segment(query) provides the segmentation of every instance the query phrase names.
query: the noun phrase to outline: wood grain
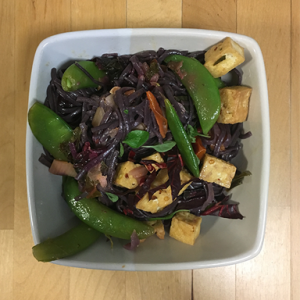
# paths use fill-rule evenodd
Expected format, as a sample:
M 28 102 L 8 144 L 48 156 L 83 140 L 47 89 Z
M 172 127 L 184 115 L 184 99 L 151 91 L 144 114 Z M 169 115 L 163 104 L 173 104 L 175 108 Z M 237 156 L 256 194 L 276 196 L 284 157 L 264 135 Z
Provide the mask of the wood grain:
M 188 28 L 194 28 L 214 30 L 227 31 L 232 32 L 236 32 L 236 0 L 212 0 L 205 3 L 203 1 L 187 0 L 183 0 L 183 27 Z
M 229 266 L 227 267 L 216 268 L 197 270 L 193 270 L 193 299 L 196 300 L 206 299 L 207 300 L 212 300 L 216 299 L 229 300 L 235 299 L 235 266 Z
M 290 45 L 290 1 L 273 0 L 238 1 L 237 10 L 237 32 L 255 38 L 262 50 L 264 58 L 267 75 L 269 97 L 271 132 L 271 163 L 269 193 L 269 204 L 277 206 L 289 206 L 290 204 L 290 145 Z M 283 153 L 287 153 L 286 160 L 282 158 Z M 275 59 L 275 57 L 280 57 L 280 59 Z
M 70 286 L 70 299 L 78 300 L 83 299 L 88 299 L 92 300 L 97 299 L 101 300 L 108 299 L 112 299 L 119 300 L 126 299 L 126 289 L 125 278 L 126 274 L 124 272 L 106 271 L 89 270 L 81 269 L 71 269 Z
M 2 91 L 0 106 L 0 118 L 1 122 L 0 141 L 1 139 L 0 152 L 1 177 L 0 186 L 1 195 L 0 208 L 0 229 L 13 229 L 14 219 L 14 146 L 14 133 L 15 129 L 14 120 L 14 104 L 15 82 L 13 70 L 14 70 L 14 55 L 15 53 L 13 45 L 15 36 L 14 25 L 12 21 L 14 20 L 14 1 L 5 0 L 0 2 L 0 28 L 1 50 L 0 63 L 1 67 L 0 72 L 0 91 Z
M 183 299 L 187 300 L 192 299 L 191 287 L 192 277 L 192 271 L 176 271 L 172 272 L 126 272 L 126 300 L 141 300 L 164 299 L 180 300 Z
M 291 8 L 292 12 L 291 45 L 291 232 L 290 236 L 291 250 L 291 290 L 292 300 L 300 299 L 300 287 L 299 283 L 300 273 L 300 217 L 300 189 L 299 185 L 300 171 L 300 123 L 299 119 L 300 113 L 300 37 L 300 20 L 299 16 L 300 8 L 300 1 L 292 0 L 292 4 Z
M 71 0 L 71 31 L 81 30 L 100 29 L 119 28 L 126 27 L 126 0 L 110 1 L 108 6 L 107 1 L 103 0 L 93 1 L 95 0 Z
M 252 0 L 214 0 L 210 1 L 198 0 L 152 0 L 120 0 L 107 2 L 103 0 L 40 0 L 2 0 L 0 4 L 0 24 L 1 50 L 0 87 L 2 97 L 0 103 L 1 137 L 0 154 L 1 171 L 0 230 L 0 300 L 23 299 L 37 300 L 44 299 L 106 299 L 146 300 L 159 299 L 228 299 L 232 300 L 273 299 L 300 300 L 300 195 L 299 181 L 300 175 L 300 89 L 300 17 L 300 0 Z M 204 270 L 169 272 L 119 272 L 77 269 L 50 264 L 39 263 L 32 257 L 31 248 L 33 244 L 26 197 L 25 144 L 26 115 L 31 67 L 36 48 L 43 39 L 53 34 L 75 30 L 126 27 L 186 27 L 212 29 L 235 32 L 251 36 L 258 41 L 264 56 L 268 81 L 271 125 L 271 170 L 268 215 L 265 242 L 261 253 L 253 260 L 234 266 Z
M 262 250 L 259 256 L 247 262 L 236 265 L 236 299 L 250 300 L 259 299 L 289 299 L 290 291 L 290 245 L 289 241 L 290 237 L 290 222 L 286 221 L 290 219 L 290 208 L 274 207 L 269 207 L 268 212 L 268 221 L 266 231 L 265 242 Z
M 182 0 L 159 0 L 155 1 L 141 0 L 127 0 L 127 27 L 136 28 L 145 28 L 149 27 L 160 28 L 178 28 L 182 27 L 182 15 L 181 11 L 182 7 Z
M 259 44 L 263 53 L 267 75 L 270 111 L 271 141 L 271 168 L 270 173 L 268 218 L 264 248 L 258 257 L 248 262 L 236 266 L 236 299 L 288 299 L 290 294 L 290 218 L 290 181 L 291 177 L 290 158 L 290 90 L 290 34 L 286 34 L 290 31 L 290 4 L 288 0 L 284 2 L 267 0 L 263 1 L 237 1 L 237 32 L 243 34 L 254 37 Z M 282 154 L 286 153 L 286 161 L 282 160 Z M 273 60 L 278 55 L 281 59 Z M 270 45 L 276 43 L 275 49 Z
M 31 249 L 33 242 L 30 230 L 30 224 L 28 214 L 26 191 L 25 156 L 25 137 L 29 81 L 33 57 L 38 44 L 45 38 L 54 34 L 70 30 L 70 25 L 69 2 L 62 2 L 58 0 L 43 0 L 41 1 L 17 1 L 15 7 L 15 15 L 20 16 L 27 16 L 22 18 L 20 17 L 15 19 L 15 26 L 18 33 L 15 40 L 15 81 L 19 83 L 15 95 L 15 125 L 18 130 L 16 131 L 15 138 L 17 142 L 15 145 L 15 179 L 18 184 L 15 187 L 15 205 L 14 214 L 15 218 L 14 227 L 14 299 L 67 299 L 69 294 L 69 269 L 48 264 L 37 263 L 32 256 Z
M 0 279 L 1 277 L 0 284 L 0 300 L 9 300 L 13 299 L 13 230 L 0 230 Z

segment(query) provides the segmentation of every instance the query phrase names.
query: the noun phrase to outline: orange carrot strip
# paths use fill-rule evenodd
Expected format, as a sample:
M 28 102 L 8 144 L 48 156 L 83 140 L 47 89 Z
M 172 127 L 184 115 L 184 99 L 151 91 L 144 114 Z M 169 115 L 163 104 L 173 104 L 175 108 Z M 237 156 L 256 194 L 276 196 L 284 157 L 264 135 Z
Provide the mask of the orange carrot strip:
M 157 123 L 159 127 L 160 134 L 161 134 L 163 138 L 165 138 L 168 128 L 167 119 L 163 116 L 162 111 L 154 95 L 149 91 L 147 91 L 146 93 L 150 104 L 150 108 L 153 112 L 156 119 Z
M 199 159 L 200 160 L 201 160 L 206 152 L 206 148 L 202 145 L 202 142 L 199 136 L 197 136 L 196 139 L 196 143 L 194 143 L 192 144 L 194 151 L 196 155 Z

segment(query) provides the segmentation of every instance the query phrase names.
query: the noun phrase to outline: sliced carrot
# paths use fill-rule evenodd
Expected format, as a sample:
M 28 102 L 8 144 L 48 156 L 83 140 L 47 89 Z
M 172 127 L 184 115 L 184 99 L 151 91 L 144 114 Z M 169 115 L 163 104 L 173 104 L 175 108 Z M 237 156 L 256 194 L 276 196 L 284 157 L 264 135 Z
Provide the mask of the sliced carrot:
M 156 119 L 157 123 L 158 124 L 160 133 L 163 138 L 165 138 L 168 128 L 167 119 L 163 116 L 162 111 L 154 95 L 149 91 L 146 92 L 150 105 L 150 108 L 153 112 Z
M 192 144 L 194 151 L 196 155 L 199 159 L 200 160 L 201 160 L 206 152 L 206 149 L 202 144 L 201 138 L 198 135 L 196 138 L 196 143 L 194 143 Z

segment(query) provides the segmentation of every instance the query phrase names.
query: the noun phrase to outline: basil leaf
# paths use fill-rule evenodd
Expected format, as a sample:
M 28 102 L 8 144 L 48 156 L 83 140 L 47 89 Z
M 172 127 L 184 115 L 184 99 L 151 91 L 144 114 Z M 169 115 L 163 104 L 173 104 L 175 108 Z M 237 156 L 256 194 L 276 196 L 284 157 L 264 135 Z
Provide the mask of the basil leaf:
M 231 185 L 229 189 L 226 190 L 228 191 L 232 189 L 237 186 L 241 185 L 243 183 L 244 177 L 252 175 L 252 173 L 250 171 L 246 170 L 246 171 L 239 173 L 241 174 L 236 174 L 233 179 Z
M 120 143 L 120 150 L 119 157 L 122 157 L 124 153 L 124 147 L 122 143 Z
M 129 132 L 124 141 L 122 142 L 125 143 L 132 148 L 138 148 L 142 146 L 149 138 L 149 134 L 147 131 L 139 130 L 136 130 Z
M 161 220 L 167 220 L 172 218 L 176 213 L 181 212 L 190 211 L 187 209 L 180 209 L 182 210 L 178 210 L 168 215 L 163 217 L 151 218 L 147 219 L 150 221 Z
M 162 144 L 155 145 L 143 146 L 145 148 L 152 148 L 156 150 L 158 152 L 166 152 L 172 149 L 176 144 L 176 142 L 174 141 L 166 141 Z
M 119 198 L 118 197 L 117 195 L 107 192 L 105 193 L 112 202 L 117 202 Z
M 196 138 L 194 137 L 199 136 L 200 136 L 208 138 L 210 138 L 210 136 L 208 135 L 198 133 L 197 129 L 194 127 L 193 127 L 189 124 L 187 127 L 187 128 L 186 132 L 191 143 L 195 143 L 196 142 Z

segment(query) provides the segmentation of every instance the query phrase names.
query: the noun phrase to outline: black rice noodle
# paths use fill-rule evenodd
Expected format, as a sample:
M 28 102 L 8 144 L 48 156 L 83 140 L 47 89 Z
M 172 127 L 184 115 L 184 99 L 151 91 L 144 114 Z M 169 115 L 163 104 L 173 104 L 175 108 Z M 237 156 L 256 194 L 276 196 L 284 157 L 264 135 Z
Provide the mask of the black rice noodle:
M 120 157 L 120 144 L 129 132 L 136 128 L 144 128 L 150 133 L 150 137 L 145 145 L 154 145 L 172 139 L 172 135 L 169 131 L 164 140 L 161 135 L 155 117 L 149 106 L 149 102 L 146 97 L 146 91 L 150 90 L 154 94 L 162 109 L 164 109 L 164 97 L 169 98 L 185 128 L 189 125 L 198 127 L 199 123 L 192 100 L 177 76 L 167 68 L 163 61 L 169 54 L 178 54 L 196 58 L 203 64 L 205 51 L 198 51 L 192 52 L 159 48 L 158 51 L 144 51 L 132 55 L 104 54 L 100 57 L 93 59 L 98 67 L 102 67 L 103 59 L 115 61 L 124 66 L 117 78 L 111 78 L 111 83 L 120 87 L 113 98 L 107 91 L 113 87 L 93 79 L 89 73 L 77 63 L 75 65 L 79 68 L 98 85 L 102 87 L 100 91 L 94 88 L 83 89 L 71 92 L 65 92 L 61 86 L 61 80 L 64 70 L 51 69 L 51 80 L 47 90 L 46 105 L 66 121 L 73 128 L 80 127 L 81 133 L 79 144 L 72 141 L 69 145 L 70 159 L 78 169 L 78 174 L 76 178 L 79 182 L 79 186 L 83 188 L 85 175 L 95 166 L 102 163 L 106 166 L 107 186 L 103 187 L 98 183 L 97 188 L 102 195 L 99 199 L 102 203 L 130 216 L 144 220 L 151 218 L 165 216 L 179 209 L 188 209 L 197 216 L 204 214 L 215 205 L 226 202 L 231 198 L 226 193 L 226 189 L 218 185 L 205 182 L 199 179 L 195 179 L 185 192 L 177 197 L 171 204 L 154 214 L 135 208 L 136 201 L 135 192 L 114 186 L 113 182 L 118 164 L 129 159 L 137 163 L 143 158 L 155 152 L 155 150 L 144 148 L 132 149 L 124 143 L 124 155 Z M 201 137 L 202 142 L 208 153 L 229 162 L 237 156 L 242 147 L 241 140 L 251 136 L 251 132 L 244 133 L 242 123 L 232 125 L 216 123 L 209 133 L 209 138 Z M 104 115 L 98 127 L 92 127 L 91 123 L 98 107 L 103 107 Z M 156 175 L 150 174 L 140 189 L 140 193 L 144 194 L 150 190 L 150 185 Z M 39 157 L 41 162 L 49 167 L 54 159 L 46 152 Z M 106 192 L 114 193 L 120 198 L 115 204 L 107 197 Z M 151 61 L 157 66 L 157 72 L 149 78 L 149 70 Z M 242 73 L 234 68 L 238 86 L 242 81 Z M 90 154 L 82 152 L 84 145 L 90 145 Z M 235 207 L 227 207 L 234 210 L 237 218 L 242 218 L 237 212 Z M 85 191 L 75 200 L 79 200 L 87 195 Z M 212 214 L 221 213 L 215 208 Z M 168 182 L 159 188 L 167 187 Z M 157 190 L 152 190 L 152 194 Z

